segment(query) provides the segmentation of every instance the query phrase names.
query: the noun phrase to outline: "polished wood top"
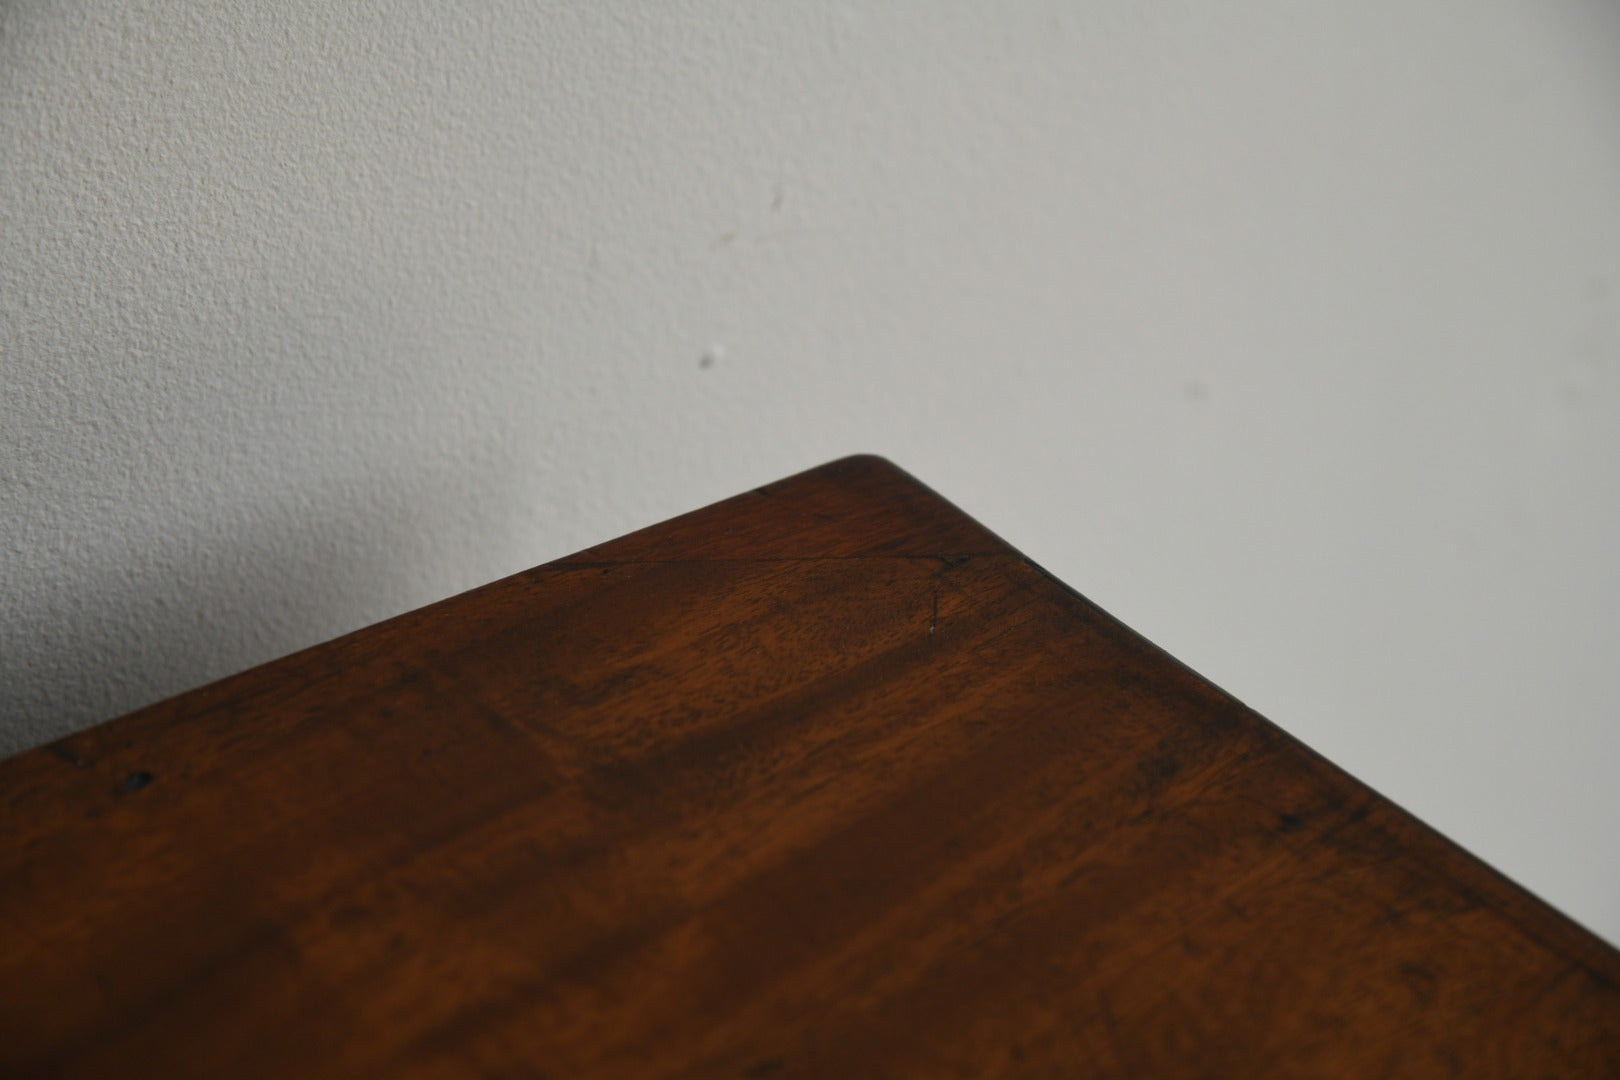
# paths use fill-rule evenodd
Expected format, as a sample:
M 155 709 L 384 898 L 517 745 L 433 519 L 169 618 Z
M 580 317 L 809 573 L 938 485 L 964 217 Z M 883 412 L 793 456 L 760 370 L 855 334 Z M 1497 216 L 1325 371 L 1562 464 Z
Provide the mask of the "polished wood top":
M 867 456 L 843 460 L 288 657 L 0 763 L 0 1076 L 773 1076 L 1620 1076 L 1620 955 L 1143 640 L 891 464 Z

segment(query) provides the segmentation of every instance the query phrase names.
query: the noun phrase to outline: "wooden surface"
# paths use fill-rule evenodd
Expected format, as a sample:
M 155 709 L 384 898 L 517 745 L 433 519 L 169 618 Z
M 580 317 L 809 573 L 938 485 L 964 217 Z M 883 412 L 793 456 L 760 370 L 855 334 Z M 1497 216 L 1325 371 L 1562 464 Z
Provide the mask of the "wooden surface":
M 0 1076 L 1233 1076 L 1620 1076 L 1620 955 L 1159 652 L 896 468 L 853 457 L 325 644 L 0 764 Z

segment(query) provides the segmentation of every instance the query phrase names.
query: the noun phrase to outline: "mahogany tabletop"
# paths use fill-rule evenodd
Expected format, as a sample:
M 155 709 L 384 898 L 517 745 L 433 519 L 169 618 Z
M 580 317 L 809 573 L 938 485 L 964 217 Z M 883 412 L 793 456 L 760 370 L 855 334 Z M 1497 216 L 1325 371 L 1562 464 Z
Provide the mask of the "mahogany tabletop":
M 0 1076 L 457 1077 L 1131 1076 L 1620 1077 L 1620 954 L 1134 634 L 892 464 L 863 456 L 842 460 L 273 662 L 0 763 Z

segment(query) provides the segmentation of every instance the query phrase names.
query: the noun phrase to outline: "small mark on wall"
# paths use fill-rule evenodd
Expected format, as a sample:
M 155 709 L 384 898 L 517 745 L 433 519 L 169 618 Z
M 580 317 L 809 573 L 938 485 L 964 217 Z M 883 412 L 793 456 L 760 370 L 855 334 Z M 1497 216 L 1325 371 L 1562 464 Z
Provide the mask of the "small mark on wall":
M 706 348 L 699 358 L 699 368 L 705 370 L 711 369 L 725 357 L 726 351 L 723 345 L 715 344 Z

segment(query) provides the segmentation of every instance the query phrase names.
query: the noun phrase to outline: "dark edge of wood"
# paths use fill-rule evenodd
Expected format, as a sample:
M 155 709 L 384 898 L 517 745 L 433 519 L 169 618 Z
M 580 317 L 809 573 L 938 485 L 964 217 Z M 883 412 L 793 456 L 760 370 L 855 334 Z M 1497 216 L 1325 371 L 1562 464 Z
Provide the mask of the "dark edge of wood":
M 176 711 L 183 698 L 197 706 L 184 711 L 187 719 L 211 713 L 205 702 L 229 702 L 233 688 L 267 668 L 292 669 L 329 648 L 368 633 L 394 619 L 432 612 L 471 596 L 499 590 L 524 577 L 550 570 L 664 561 L 754 561 L 886 557 L 957 560 L 990 555 L 1019 555 L 1010 545 L 899 466 L 876 454 L 853 454 L 650 525 L 602 543 L 270 659 L 251 668 L 208 681 L 0 759 L 0 766 L 36 753 L 80 764 L 93 755 L 81 746 L 86 741 L 128 746 L 147 735 L 146 725 L 161 715 L 172 722 L 183 718 Z M 805 531 L 794 535 L 791 546 L 777 543 L 772 554 L 754 556 L 737 549 L 690 553 L 674 553 L 667 536 L 691 537 L 706 533 L 717 519 L 749 519 L 748 509 L 761 500 L 783 496 L 825 497 L 853 489 L 866 495 L 873 516 L 929 526 L 933 530 L 899 547 L 837 549 L 839 520 L 817 520 L 808 512 Z M 802 546 L 815 541 L 832 546 L 832 554 Z M 907 496 L 900 505 L 891 505 L 885 498 L 898 492 Z
M 1140 649 L 1155 654 L 1166 664 L 1215 692 L 1246 715 L 1364 797 L 1368 806 L 1381 808 L 1386 816 L 1383 826 L 1399 831 L 1401 843 L 1414 850 L 1421 850 L 1440 860 L 1435 866 L 1461 893 L 1474 895 L 1525 934 L 1606 985 L 1620 991 L 1620 952 L 1596 933 L 1370 785 L 1349 772 L 1288 731 L 1124 623 L 1039 564 L 1020 554 L 1019 558 L 1066 594 L 1071 600 L 1107 620 Z

